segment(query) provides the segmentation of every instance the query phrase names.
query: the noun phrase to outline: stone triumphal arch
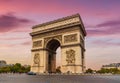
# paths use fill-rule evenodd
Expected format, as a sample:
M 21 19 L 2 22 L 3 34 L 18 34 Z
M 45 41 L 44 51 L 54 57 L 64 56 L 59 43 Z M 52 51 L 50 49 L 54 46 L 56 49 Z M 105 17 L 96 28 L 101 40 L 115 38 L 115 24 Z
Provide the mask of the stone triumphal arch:
M 74 14 L 76 15 L 69 16 L 52 21 L 45 23 L 37 25 L 32 28 L 32 32 L 29 34 L 32 36 L 32 40 L 33 44 L 31 52 L 32 54 L 32 58 L 31 71 L 39 73 L 55 72 L 56 70 L 56 49 L 59 47 L 61 47 L 61 69 L 62 73 L 70 72 L 73 73 L 83 73 L 85 69 L 84 55 L 85 49 L 84 42 L 86 34 L 86 32 L 83 24 L 79 14 Z

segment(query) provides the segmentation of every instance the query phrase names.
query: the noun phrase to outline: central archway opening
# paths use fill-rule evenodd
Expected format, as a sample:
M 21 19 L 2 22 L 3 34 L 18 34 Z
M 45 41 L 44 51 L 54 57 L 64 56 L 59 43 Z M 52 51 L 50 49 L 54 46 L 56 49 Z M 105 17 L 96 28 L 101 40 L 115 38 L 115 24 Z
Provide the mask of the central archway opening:
M 60 59 L 56 59 L 61 57 L 60 56 L 60 54 L 56 54 L 61 52 L 59 52 L 60 50 L 60 42 L 58 40 L 54 39 L 52 39 L 52 40 L 48 42 L 47 46 L 48 52 L 48 68 L 47 68 L 49 73 L 55 73 L 56 72 L 56 68 L 59 64 L 60 66 Z M 58 55 L 59 55 L 59 56 L 55 56 Z

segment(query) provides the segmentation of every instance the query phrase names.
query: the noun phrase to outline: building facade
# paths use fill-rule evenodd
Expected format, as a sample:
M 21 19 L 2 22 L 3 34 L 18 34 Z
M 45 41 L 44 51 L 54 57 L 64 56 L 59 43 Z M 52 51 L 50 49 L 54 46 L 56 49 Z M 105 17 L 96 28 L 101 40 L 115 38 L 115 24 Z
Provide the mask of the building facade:
M 110 63 L 112 64 L 104 65 L 103 64 L 102 68 L 110 69 L 111 68 L 118 68 L 120 71 L 120 63 Z

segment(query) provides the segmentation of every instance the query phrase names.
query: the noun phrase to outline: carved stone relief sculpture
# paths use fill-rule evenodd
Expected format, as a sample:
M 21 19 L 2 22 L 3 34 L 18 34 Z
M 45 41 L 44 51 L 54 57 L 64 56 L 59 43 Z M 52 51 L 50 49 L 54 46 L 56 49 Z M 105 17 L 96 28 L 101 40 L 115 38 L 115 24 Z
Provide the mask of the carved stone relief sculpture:
M 75 42 L 77 41 L 77 34 L 71 34 L 73 35 L 68 35 L 64 36 L 64 43 Z
M 40 56 L 39 53 L 36 53 L 34 56 L 34 64 L 39 64 L 40 60 Z
M 40 41 L 34 41 L 33 43 L 33 47 L 41 47 L 42 45 L 42 40 L 38 40 Z
M 71 65 L 75 64 L 75 51 L 73 49 L 69 49 L 71 50 L 66 51 L 66 57 L 67 65 Z

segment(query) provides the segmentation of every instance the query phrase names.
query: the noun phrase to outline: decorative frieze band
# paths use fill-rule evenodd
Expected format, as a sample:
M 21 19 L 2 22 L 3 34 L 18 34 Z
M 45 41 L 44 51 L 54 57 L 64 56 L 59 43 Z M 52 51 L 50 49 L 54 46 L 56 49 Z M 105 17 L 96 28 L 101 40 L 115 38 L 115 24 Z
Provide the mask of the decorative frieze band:
M 54 34 L 54 36 L 59 34 L 63 34 L 67 32 L 76 31 L 80 30 L 79 29 L 79 27 L 68 27 L 70 28 L 66 28 L 59 30 L 53 31 L 45 33 L 40 33 L 36 35 L 33 36 L 32 39 L 36 39 L 49 36 L 53 36 Z

